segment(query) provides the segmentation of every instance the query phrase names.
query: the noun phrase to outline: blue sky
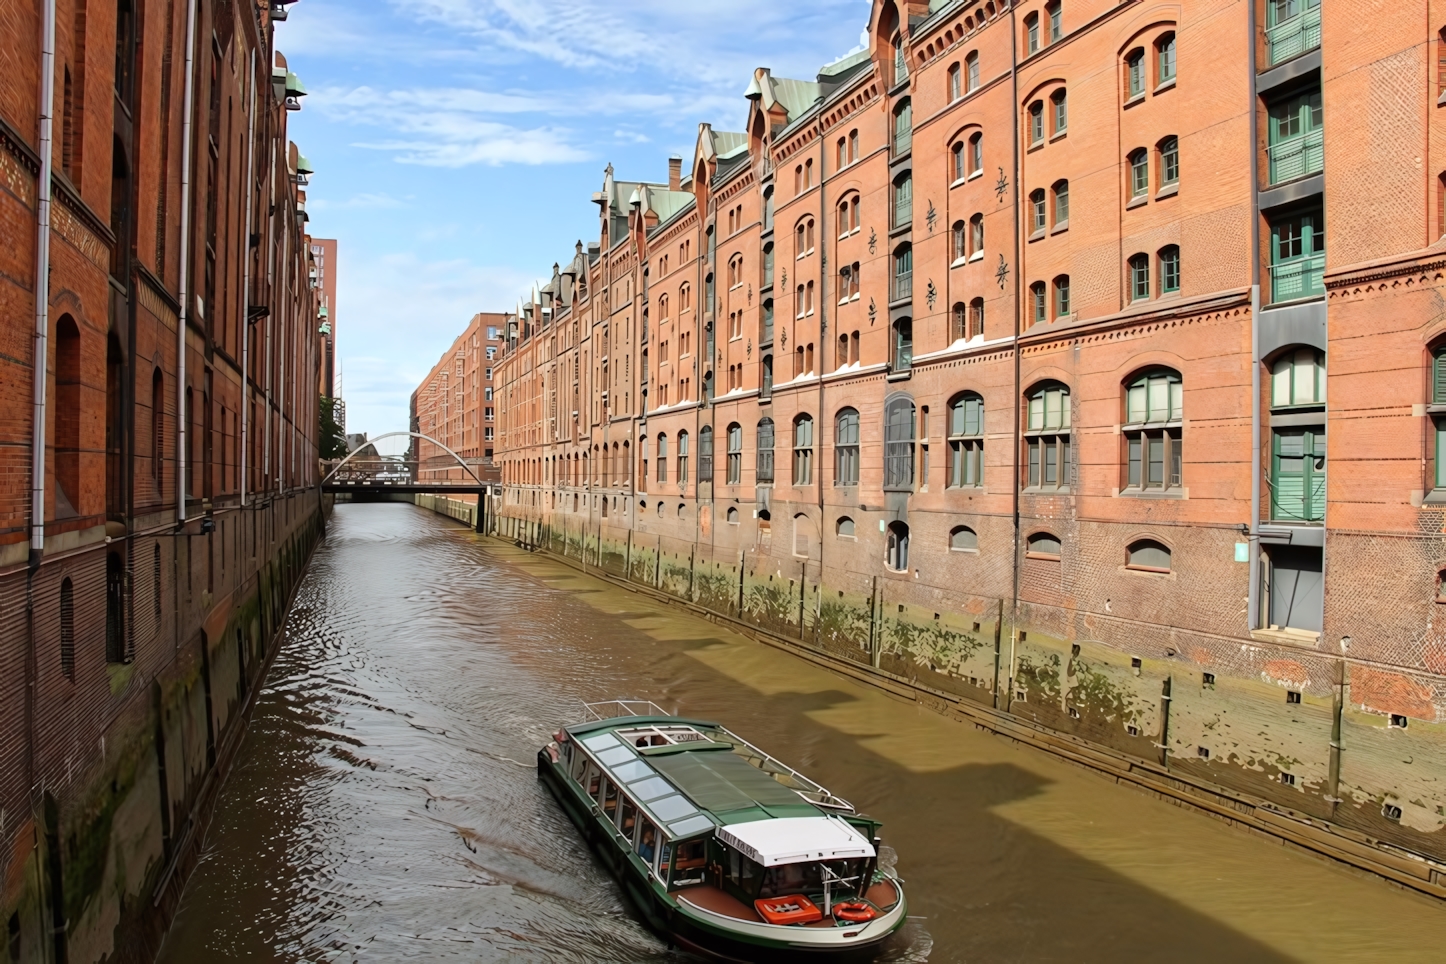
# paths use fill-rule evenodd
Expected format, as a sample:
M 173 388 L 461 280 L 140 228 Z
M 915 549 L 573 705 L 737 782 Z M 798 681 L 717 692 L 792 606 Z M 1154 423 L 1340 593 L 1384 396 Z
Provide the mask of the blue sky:
M 300 0 L 277 28 L 277 45 L 309 91 L 289 131 L 316 170 L 307 195 L 315 235 L 339 238 L 337 311 L 349 431 L 375 434 L 406 428 L 408 396 L 474 312 L 509 310 L 530 286 L 571 254 L 575 240 L 596 240 L 596 209 L 589 201 L 610 161 L 621 178 L 664 180 L 670 153 L 690 158 L 699 121 L 739 131 L 747 114 L 743 93 L 754 67 L 769 66 L 776 75 L 812 79 L 818 68 L 857 48 L 871 7 L 867 0 L 416 0 Z

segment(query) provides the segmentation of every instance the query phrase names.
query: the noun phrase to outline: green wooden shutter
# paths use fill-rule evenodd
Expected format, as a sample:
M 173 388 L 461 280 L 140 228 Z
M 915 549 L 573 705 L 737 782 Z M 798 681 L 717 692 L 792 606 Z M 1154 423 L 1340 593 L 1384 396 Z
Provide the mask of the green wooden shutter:
M 1433 361 L 1433 387 L 1432 400 L 1433 404 L 1446 404 L 1446 350 L 1436 352 Z
M 1286 429 L 1275 431 L 1273 442 L 1272 501 L 1272 519 L 1304 521 L 1304 496 L 1306 481 L 1305 460 L 1306 433 L 1302 430 Z

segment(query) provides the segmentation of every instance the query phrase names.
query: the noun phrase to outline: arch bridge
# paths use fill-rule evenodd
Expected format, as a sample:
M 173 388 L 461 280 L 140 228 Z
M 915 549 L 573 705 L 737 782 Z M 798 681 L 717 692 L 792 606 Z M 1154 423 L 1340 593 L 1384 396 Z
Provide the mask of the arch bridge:
M 321 488 L 323 492 L 363 494 L 431 494 L 436 495 L 455 494 L 476 496 L 478 501 L 477 530 L 483 531 L 486 501 L 491 485 L 481 479 L 464 458 L 438 440 L 421 433 L 406 431 L 397 431 L 378 436 L 337 462 L 323 478 Z M 453 461 L 469 478 L 428 480 L 417 478 L 411 467 L 421 468 L 421 462 L 383 456 L 375 452 L 375 443 L 390 438 L 403 436 L 428 441 L 450 456 L 450 461 L 443 460 L 441 467 L 451 471 Z M 428 469 L 438 468 L 429 462 Z

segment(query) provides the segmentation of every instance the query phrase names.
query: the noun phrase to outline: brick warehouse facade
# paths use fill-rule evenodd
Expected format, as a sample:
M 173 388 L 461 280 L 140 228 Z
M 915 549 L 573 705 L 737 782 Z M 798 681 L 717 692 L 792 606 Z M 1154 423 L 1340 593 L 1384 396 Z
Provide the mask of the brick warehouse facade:
M 425 482 L 467 482 L 471 479 L 446 448 L 466 462 L 469 470 L 485 483 L 501 480 L 494 461 L 496 439 L 495 364 L 502 347 L 508 316 L 500 313 L 477 313 L 442 356 L 410 398 L 411 431 L 428 437 L 412 440 L 413 478 Z M 466 498 L 475 505 L 475 496 Z
M 273 21 L 285 17 L 285 3 L 0 0 L 4 71 L 0 81 L 0 221 L 3 225 L 0 280 L 0 754 L 0 913 L 8 961 L 150 960 L 198 853 L 207 815 L 300 570 L 322 527 L 316 455 L 322 347 L 305 220 L 305 169 L 287 135 L 287 115 L 305 91 L 273 46 Z
M 499 530 L 755 627 L 918 698 L 1425 891 L 1446 897 L 1446 638 L 1440 630 L 1446 569 L 1446 312 L 1441 308 L 1446 269 L 1446 3 L 1373 0 L 1062 0 L 875 0 L 865 50 L 800 81 L 754 72 L 742 132 L 701 127 L 689 169 L 675 159 L 667 182 L 621 182 L 609 167 L 599 193 L 600 233 L 515 314 L 499 366 Z

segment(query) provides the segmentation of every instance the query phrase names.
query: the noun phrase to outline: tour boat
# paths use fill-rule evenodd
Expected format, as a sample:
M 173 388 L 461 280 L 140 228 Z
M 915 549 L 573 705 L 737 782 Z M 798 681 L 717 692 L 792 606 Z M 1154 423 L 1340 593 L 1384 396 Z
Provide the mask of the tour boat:
M 833 959 L 865 958 L 906 921 L 906 904 L 900 880 L 879 863 L 879 822 L 857 813 L 848 803 L 717 723 L 671 716 L 649 701 L 615 701 L 585 705 L 587 721 L 561 728 L 538 754 L 539 776 L 620 880 L 650 925 L 670 942 L 696 952 L 732 960 L 793 960 L 802 955 Z

